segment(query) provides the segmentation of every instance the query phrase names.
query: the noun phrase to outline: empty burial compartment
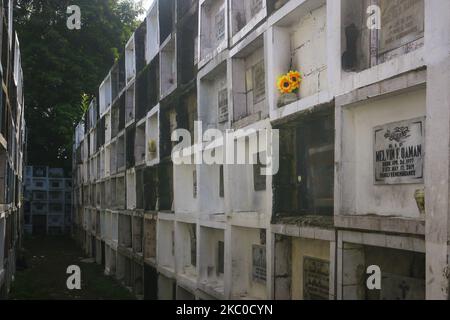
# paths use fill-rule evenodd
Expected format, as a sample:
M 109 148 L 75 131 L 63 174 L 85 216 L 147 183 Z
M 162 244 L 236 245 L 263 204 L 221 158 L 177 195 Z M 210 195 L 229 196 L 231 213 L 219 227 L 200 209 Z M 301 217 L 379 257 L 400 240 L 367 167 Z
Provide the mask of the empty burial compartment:
M 335 139 L 334 130 L 334 109 L 328 105 L 324 110 L 311 113 L 294 121 L 284 125 L 280 129 L 280 170 L 274 178 L 274 194 L 275 198 L 274 209 L 275 216 L 304 216 L 319 215 L 332 216 L 334 208 L 334 143 Z
M 152 108 L 158 104 L 159 100 L 160 93 L 159 76 L 159 55 L 152 60 L 152 61 L 139 75 L 136 81 L 135 92 L 136 96 L 135 105 L 135 117 L 137 121 L 138 121 L 145 117 Z
M 125 109 L 125 114 L 126 120 L 125 118 L 126 126 L 128 126 L 135 121 L 135 84 L 133 84 L 126 90 Z
M 232 227 L 231 245 L 232 269 L 232 290 L 231 294 L 234 299 L 266 299 L 267 268 L 266 245 L 266 229 L 257 229 L 236 227 Z
M 199 250 L 200 254 L 199 269 L 200 285 L 209 293 L 220 296 L 224 294 L 224 284 L 225 262 L 225 253 L 224 230 L 205 227 L 200 227 Z
M 224 0 L 200 0 L 200 28 L 199 32 L 200 46 L 200 66 L 204 65 L 215 56 L 222 51 L 227 48 L 228 40 L 228 2 Z
M 146 153 L 146 121 L 145 119 L 136 124 L 136 129 L 135 134 L 134 155 L 135 165 L 137 166 L 145 163 Z
M 150 217 L 146 217 L 144 220 L 144 227 L 143 231 L 144 233 L 143 237 L 144 241 L 144 258 L 146 262 L 156 262 L 156 245 L 157 241 L 156 224 L 157 226 L 156 220 Z
M 186 213 L 194 215 L 198 213 L 197 190 L 197 186 L 196 182 L 197 180 L 196 165 L 174 165 L 174 207 L 175 213 Z
M 126 248 L 132 249 L 132 218 L 130 215 L 126 214 L 120 214 L 120 212 L 118 216 L 119 218 L 118 222 L 119 222 L 118 226 L 119 246 Z
M 224 62 L 205 76 L 200 79 L 199 95 L 198 100 L 199 104 L 198 109 L 199 120 L 202 121 L 203 129 L 204 130 L 211 128 L 216 128 L 224 130 L 229 120 L 229 109 L 228 96 L 229 94 L 227 80 L 227 64 Z
M 131 169 L 127 171 L 126 176 L 126 182 L 127 186 L 126 193 L 127 208 L 128 210 L 132 210 L 136 209 L 136 174 L 134 169 Z
M 241 39 L 250 31 L 257 26 L 259 22 L 263 20 L 267 14 L 266 0 L 250 0 L 246 1 L 234 0 L 230 0 L 230 6 L 231 18 L 230 16 L 231 44 L 233 45 Z
M 125 199 L 126 195 L 126 193 L 125 176 L 123 175 L 116 178 L 116 196 L 115 194 L 116 201 L 115 199 L 116 208 L 121 209 L 125 209 L 126 205 Z
M 156 208 L 158 196 L 158 171 L 153 168 L 141 168 L 136 170 L 136 209 L 148 211 L 154 211 L 158 208 Z
M 167 96 L 176 89 L 177 85 L 177 57 L 176 53 L 177 43 L 177 38 L 175 35 L 168 38 L 166 42 L 162 44 L 162 47 L 160 53 L 160 94 L 161 100 Z
M 177 223 L 176 228 L 176 252 L 178 267 L 177 273 L 182 275 L 196 282 L 197 272 L 197 227 L 195 224 Z
M 170 162 L 166 162 L 158 166 L 158 189 L 159 211 L 167 213 L 173 213 L 173 169 L 173 164 Z
M 178 28 L 177 35 L 177 52 L 179 83 L 181 85 L 185 85 L 195 80 L 197 72 L 198 58 L 198 15 L 197 10 L 193 14 L 188 16 Z
M 135 40 L 135 59 L 136 71 L 136 75 L 140 73 L 146 65 L 146 42 L 147 28 L 147 24 L 144 22 L 139 26 L 135 32 L 134 36 Z
M 264 54 L 264 38 L 261 34 L 258 38 L 249 44 L 232 57 L 232 90 L 233 116 L 234 126 L 238 127 L 247 125 L 265 118 L 268 116 L 268 110 L 266 96 L 266 76 Z
M 146 62 L 148 65 L 158 53 L 160 45 L 159 38 L 159 26 L 158 5 L 158 1 L 154 1 L 152 6 L 149 10 L 146 19 L 146 31 L 147 29 L 146 38 L 146 48 L 145 52 Z
M 159 220 L 157 228 L 158 228 L 157 250 L 157 261 L 159 266 L 168 270 L 168 271 L 175 272 L 175 252 L 174 225 L 174 221 Z
M 110 174 L 113 175 L 117 173 L 117 139 L 114 139 L 110 144 Z
M 100 86 L 99 91 L 99 102 L 100 116 L 103 116 L 107 111 L 111 105 L 112 101 L 112 96 L 111 79 L 111 75 L 109 74 Z
M 132 243 L 133 251 L 139 255 L 143 255 L 143 220 L 142 216 L 132 216 Z
M 117 141 L 117 164 L 118 172 L 120 172 L 124 171 L 126 167 L 125 156 L 125 133 L 123 132 L 118 136 Z
M 135 49 L 136 47 L 134 33 L 131 38 L 129 40 L 125 47 L 125 60 L 126 80 L 126 84 L 128 84 L 132 81 L 133 81 L 136 75 L 136 56 Z
M 170 36 L 174 28 L 175 18 L 175 0 L 158 0 L 159 23 L 160 39 L 160 44 L 164 43 L 166 39 Z
M 126 163 L 127 169 L 129 169 L 133 168 L 135 164 L 134 155 L 134 150 L 136 135 L 136 129 L 134 125 L 133 123 L 133 125 L 127 128 L 125 133 L 125 137 L 126 145 L 125 143 L 126 149 Z
M 126 56 L 122 55 L 111 69 L 111 101 L 115 101 L 118 96 L 122 91 L 126 84 L 125 66 L 126 60 L 125 62 Z M 100 115 L 103 116 L 103 114 Z
M 425 299 L 425 254 L 421 252 L 416 252 L 383 247 L 367 246 L 344 242 L 342 250 L 342 262 L 346 266 L 346 275 L 343 279 L 343 299 L 366 300 L 421 300 Z M 381 286 L 381 290 L 369 290 L 366 285 L 366 274 L 361 275 L 361 269 L 366 271 L 369 266 L 378 266 L 382 271 Z M 362 277 L 363 279 L 357 283 L 352 279 L 357 279 Z
M 172 153 L 172 149 L 177 143 L 172 141 L 171 138 L 172 133 L 178 129 L 178 118 L 176 105 L 178 101 L 170 99 L 170 101 L 167 101 L 161 104 L 161 109 L 159 118 L 160 126 L 159 124 L 160 140 L 160 159 L 167 159 L 171 158 Z

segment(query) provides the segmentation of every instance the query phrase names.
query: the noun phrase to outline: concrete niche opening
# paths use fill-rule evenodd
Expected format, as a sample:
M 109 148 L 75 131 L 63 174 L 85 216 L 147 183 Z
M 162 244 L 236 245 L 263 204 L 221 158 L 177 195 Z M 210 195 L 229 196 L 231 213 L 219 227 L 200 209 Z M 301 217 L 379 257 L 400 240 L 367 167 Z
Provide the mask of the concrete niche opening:
M 179 264 L 179 268 L 178 273 L 194 282 L 196 281 L 197 277 L 197 228 L 195 224 L 177 223 L 177 228 L 176 230 L 178 239 L 176 240 L 177 246 L 177 251 L 176 255 L 180 258 Z
M 269 82 L 271 86 L 276 83 L 278 77 L 292 70 L 296 70 L 300 72 L 302 76 L 302 81 L 296 97 L 300 100 L 309 97 L 318 95 L 319 93 L 328 89 L 327 46 L 326 42 L 327 38 L 327 12 L 326 1 L 322 0 L 309 0 L 303 2 L 295 9 L 278 19 L 269 31 L 269 57 L 277 57 L 269 62 L 270 69 L 273 71 L 273 78 Z M 280 98 L 281 94 L 277 88 L 272 89 L 273 94 L 271 103 L 275 108 L 286 107 L 289 105 L 295 106 L 296 102 L 286 105 Z
M 174 27 L 175 17 L 175 0 L 160 0 L 156 2 L 158 2 L 159 22 L 160 40 L 160 44 L 164 43 L 166 39 L 170 36 L 172 32 Z
M 196 10 L 193 14 L 188 16 L 182 23 L 182 25 L 178 28 L 177 45 L 177 49 L 179 77 L 178 81 L 180 85 L 185 85 L 195 80 L 197 72 L 198 56 L 198 15 Z M 185 1 L 181 1 L 183 4 Z
M 134 122 L 135 116 L 135 84 L 133 84 L 127 89 L 126 94 L 125 114 L 126 116 L 126 126 L 128 126 L 132 123 Z
M 233 114 L 233 122 L 234 127 L 241 127 L 268 117 L 268 111 L 266 97 L 266 85 L 264 51 L 264 40 L 262 34 L 259 37 L 232 57 L 232 92 Z
M 136 125 L 135 140 L 134 151 L 134 155 L 135 165 L 140 165 L 145 163 L 145 159 L 146 153 L 145 149 L 146 141 L 146 121 L 141 121 Z
M 218 298 L 223 297 L 224 293 L 225 256 L 224 230 L 205 227 L 200 227 L 200 235 L 199 248 L 200 252 L 199 271 L 200 285 L 203 290 L 209 294 Z
M 424 0 L 396 0 L 392 1 L 386 0 L 343 0 L 341 10 L 342 21 L 341 32 L 342 62 L 342 67 L 345 72 L 361 71 L 393 59 L 401 55 L 412 52 L 424 46 Z M 382 28 L 378 30 L 375 26 L 378 13 Z M 372 24 L 374 28 L 368 28 L 368 24 Z
M 231 294 L 234 299 L 266 299 L 267 266 L 266 249 L 266 230 L 262 229 L 254 229 L 248 228 L 232 227 L 232 241 L 231 245 L 232 259 L 232 290 Z
M 359 245 L 351 243 L 343 243 L 342 256 L 343 263 L 346 267 L 342 282 L 343 299 L 362 300 L 421 300 L 425 299 L 425 255 L 424 253 L 380 247 Z M 366 282 L 368 276 L 366 272 L 367 268 L 373 265 L 380 267 L 381 271 L 381 290 L 368 290 Z
M 275 240 L 275 256 L 274 271 L 275 299 L 280 300 L 329 300 L 332 296 L 332 288 L 331 283 L 333 280 L 330 262 L 330 249 L 331 245 L 329 241 L 318 240 L 295 237 L 291 237 L 280 235 L 276 235 Z
M 229 93 L 227 81 L 227 65 L 225 61 L 212 71 L 200 79 L 199 96 L 199 101 L 198 111 L 199 119 L 203 124 L 203 130 L 206 130 L 210 128 L 216 128 L 222 130 L 224 130 L 229 121 Z
M 158 261 L 158 265 L 166 270 L 170 273 L 175 273 L 175 250 L 174 227 L 174 221 L 159 220 L 158 224 L 157 257 Z
M 166 42 L 161 46 L 163 46 L 160 53 L 160 95 L 162 99 L 167 96 L 176 89 L 177 85 L 177 57 L 176 53 L 177 43 L 177 37 L 175 36 L 168 38 Z
M 111 89 L 111 101 L 117 100 L 116 99 L 121 92 L 125 86 L 126 82 L 126 56 L 122 55 L 118 60 L 116 63 L 112 68 L 110 73 Z M 100 112 L 100 116 L 103 116 L 103 112 Z
M 136 66 L 135 39 L 134 34 L 129 40 L 125 48 L 125 60 L 126 80 L 126 84 L 129 84 L 135 78 L 136 74 Z
M 228 23 L 227 19 L 228 15 L 228 2 L 224 0 L 200 0 L 200 28 L 199 32 L 200 46 L 200 67 L 206 64 L 210 60 L 225 49 L 227 48 L 228 38 Z
M 294 217 L 332 216 L 334 208 L 334 118 L 333 109 L 328 106 L 322 110 L 314 112 L 280 127 L 280 170 L 274 178 L 275 189 L 274 193 L 275 197 L 274 210 L 275 218 Z
M 149 64 L 158 53 L 160 45 L 159 38 L 159 23 L 158 8 L 158 4 L 157 6 L 158 1 L 154 1 L 152 6 L 149 10 L 148 14 L 146 18 L 146 27 L 147 31 L 146 36 L 146 48 L 145 53 L 146 59 L 146 63 Z
M 155 220 L 150 217 L 145 217 L 144 222 L 144 258 L 147 264 L 148 263 L 156 263 L 156 244 L 157 240 L 156 231 L 156 220 Z
M 264 19 L 267 14 L 266 0 L 253 0 L 245 1 L 235 0 L 231 0 L 230 3 L 231 8 L 230 9 L 231 14 L 230 19 L 230 25 L 232 41 L 231 41 L 233 45 L 239 41 L 243 37 L 261 21 Z

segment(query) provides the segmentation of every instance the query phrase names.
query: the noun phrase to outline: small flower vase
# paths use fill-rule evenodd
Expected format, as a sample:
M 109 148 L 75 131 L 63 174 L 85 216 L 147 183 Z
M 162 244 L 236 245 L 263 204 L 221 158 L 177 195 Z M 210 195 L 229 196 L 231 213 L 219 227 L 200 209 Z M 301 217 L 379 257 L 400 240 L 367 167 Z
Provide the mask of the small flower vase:
M 284 93 L 286 94 L 281 94 L 279 98 L 278 97 L 278 102 L 277 104 L 279 108 L 294 102 L 298 100 L 298 97 L 296 93 Z
M 421 216 L 424 216 L 425 214 L 425 193 L 424 189 L 418 189 L 420 190 L 416 190 L 414 195 L 419 211 Z
M 152 159 L 156 158 L 156 154 L 157 150 L 156 143 L 154 140 L 150 140 L 148 144 L 148 151 L 151 159 Z

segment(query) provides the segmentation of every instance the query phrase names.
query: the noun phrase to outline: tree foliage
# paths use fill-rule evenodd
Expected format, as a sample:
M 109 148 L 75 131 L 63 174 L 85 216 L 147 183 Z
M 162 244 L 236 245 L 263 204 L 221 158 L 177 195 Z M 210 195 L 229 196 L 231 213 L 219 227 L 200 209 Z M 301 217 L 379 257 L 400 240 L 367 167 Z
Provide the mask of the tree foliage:
M 86 96 L 92 97 L 97 94 L 99 85 L 118 56 L 127 41 L 139 23 L 137 19 L 143 7 L 132 0 L 17 0 L 15 10 L 15 24 L 19 37 L 24 75 L 26 118 L 28 130 L 28 159 L 30 165 L 46 165 L 71 169 L 73 129 L 83 116 Z M 71 5 L 78 5 L 81 10 L 82 30 L 68 30 L 66 23 L 69 15 L 66 8 Z

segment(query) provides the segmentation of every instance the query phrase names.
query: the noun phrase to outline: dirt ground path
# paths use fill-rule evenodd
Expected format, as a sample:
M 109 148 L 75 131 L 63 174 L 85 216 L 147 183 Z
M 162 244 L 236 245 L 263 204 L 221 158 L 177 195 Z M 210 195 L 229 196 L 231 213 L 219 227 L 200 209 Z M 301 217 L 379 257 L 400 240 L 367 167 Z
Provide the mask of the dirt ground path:
M 113 278 L 104 275 L 102 266 L 85 259 L 84 255 L 80 249 L 72 239 L 65 237 L 30 237 L 24 240 L 24 247 L 26 259 L 26 268 L 22 270 L 17 271 L 15 280 L 10 295 L 9 299 L 37 299 L 41 300 L 54 299 L 61 299 L 65 300 L 80 299 L 94 300 L 99 299 L 133 299 L 133 296 Z M 67 267 L 71 265 L 76 265 L 80 267 L 81 271 L 81 290 L 68 290 L 66 284 L 67 279 L 70 275 L 66 273 Z

